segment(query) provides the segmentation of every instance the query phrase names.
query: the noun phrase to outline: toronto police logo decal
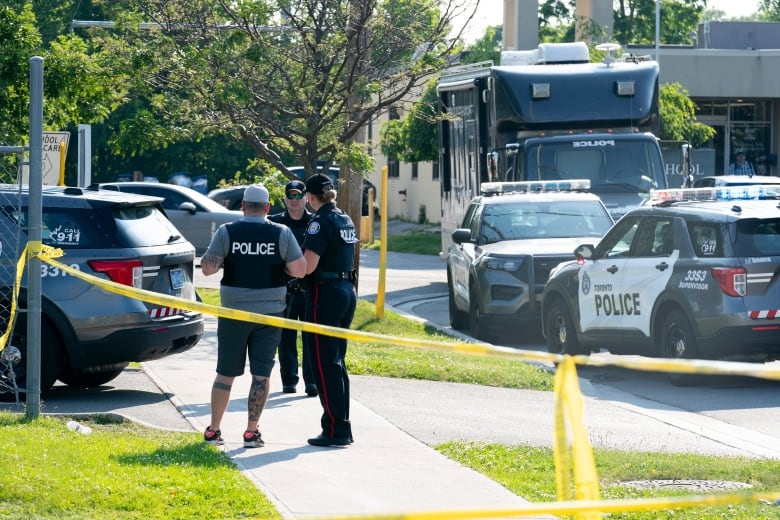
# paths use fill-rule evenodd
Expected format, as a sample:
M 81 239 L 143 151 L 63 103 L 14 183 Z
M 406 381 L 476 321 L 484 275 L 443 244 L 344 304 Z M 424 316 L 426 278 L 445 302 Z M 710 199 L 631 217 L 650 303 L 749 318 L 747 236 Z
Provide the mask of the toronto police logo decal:
M 588 295 L 590 290 L 591 282 L 590 277 L 589 277 L 587 272 L 584 272 L 583 274 L 581 286 L 582 292 L 584 295 Z
M 308 235 L 314 235 L 318 233 L 320 229 L 320 225 L 319 222 L 313 221 L 309 224 L 307 231 Z

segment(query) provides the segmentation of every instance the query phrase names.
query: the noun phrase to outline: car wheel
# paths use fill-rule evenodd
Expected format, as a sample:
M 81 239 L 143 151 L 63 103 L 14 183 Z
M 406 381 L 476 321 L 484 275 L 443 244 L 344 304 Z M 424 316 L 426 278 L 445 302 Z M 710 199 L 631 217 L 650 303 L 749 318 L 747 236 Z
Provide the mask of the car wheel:
M 464 312 L 457 308 L 457 307 L 454 295 L 454 290 L 449 272 L 448 273 L 448 292 L 449 314 L 449 321 L 453 329 L 462 330 L 466 328 L 469 324 L 467 313 Z
M 689 321 L 683 312 L 679 310 L 673 310 L 664 319 L 661 331 L 659 348 L 661 357 L 672 359 L 692 359 L 698 357 L 698 349 L 695 335 Z M 673 384 L 679 386 L 689 386 L 701 381 L 701 377 L 691 374 L 669 372 L 668 377 Z
M 53 326 L 45 317 L 41 317 L 40 342 L 41 346 L 40 369 L 40 394 L 45 394 L 56 381 L 63 364 L 63 347 L 59 335 Z M 16 386 L 21 389 L 26 388 L 28 380 L 27 375 L 28 346 L 27 335 L 27 321 L 25 315 L 19 314 L 8 344 L 19 349 L 21 357 L 13 366 Z M 5 365 L 0 365 L 0 378 L 4 379 L 5 385 L 0 385 L 0 398 L 14 397 L 13 389 L 8 387 L 10 373 Z M 20 397 L 27 397 L 23 392 Z
M 479 296 L 476 290 L 472 287 L 470 290 L 469 303 L 469 322 L 470 334 L 477 339 L 490 342 L 493 338 L 488 325 L 487 320 L 482 314 L 479 303 Z
M 112 365 L 96 368 L 74 369 L 65 369 L 60 376 L 60 380 L 69 386 L 81 388 L 98 387 L 118 377 L 129 363 L 121 363 Z
M 585 355 L 590 353 L 590 350 L 582 346 L 577 339 L 575 325 L 567 306 L 560 300 L 555 300 L 549 305 L 549 310 L 544 317 L 545 336 L 549 352 L 554 354 L 575 355 Z

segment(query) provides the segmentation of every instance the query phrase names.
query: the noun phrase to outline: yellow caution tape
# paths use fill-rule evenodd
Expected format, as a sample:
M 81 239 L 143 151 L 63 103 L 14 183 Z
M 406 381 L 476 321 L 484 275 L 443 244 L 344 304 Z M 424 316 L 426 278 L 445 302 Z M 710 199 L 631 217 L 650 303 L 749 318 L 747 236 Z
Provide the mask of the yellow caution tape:
M 447 511 L 335 517 L 305 516 L 309 518 L 354 519 L 358 518 L 379 520 L 390 519 L 422 520 L 472 518 L 489 518 L 546 514 L 573 514 L 578 518 L 587 519 L 598 518 L 600 513 L 642 511 L 708 505 L 748 503 L 760 500 L 774 501 L 780 499 L 780 494 L 719 494 L 632 500 L 599 501 L 598 479 L 592 452 L 583 421 L 584 409 L 576 371 L 576 364 L 596 366 L 619 366 L 638 370 L 712 374 L 716 373 L 748 376 L 780 380 L 780 369 L 765 365 L 720 361 L 655 359 L 636 356 L 609 357 L 569 356 L 513 349 L 482 343 L 448 342 L 389 336 L 293 320 L 221 307 L 131 287 L 85 273 L 53 259 L 63 252 L 38 244 L 30 249 L 37 252 L 42 260 L 73 276 L 113 293 L 155 304 L 233 319 L 349 339 L 382 344 L 512 358 L 528 361 L 559 363 L 555 378 L 555 419 L 554 452 L 559 502 L 534 504 L 519 508 L 464 511 Z M 571 501 L 570 464 L 566 420 L 567 415 L 571 424 L 572 449 L 574 462 L 574 477 L 575 501 Z
M 382 344 L 418 348 L 428 348 L 442 351 L 518 359 L 531 362 L 560 363 L 565 356 L 549 353 L 496 346 L 485 343 L 468 343 L 460 341 L 440 341 L 390 336 L 305 322 L 211 305 L 123 285 L 98 277 L 81 272 L 54 260 L 44 253 L 40 259 L 84 281 L 94 284 L 108 291 L 154 304 L 188 310 L 232 319 L 250 321 L 263 324 L 353 340 Z M 776 366 L 725 361 L 659 359 L 636 356 L 611 357 L 607 360 L 601 357 L 574 356 L 573 360 L 578 365 L 601 366 L 611 365 L 646 371 L 660 371 L 707 374 L 725 374 L 747 376 L 775 380 L 780 380 L 780 368 Z M 50 248 L 43 246 L 45 251 Z
M 28 250 L 28 246 L 25 246 L 25 248 L 17 262 L 16 275 L 12 289 L 9 318 L 6 329 L 0 337 L 0 351 L 4 350 L 11 332 L 14 326 L 17 314 L 16 310 L 21 283 L 21 280 Z
M 298 518 L 313 520 L 444 520 L 515 517 L 548 514 L 561 516 L 565 515 L 631 512 L 663 510 L 674 508 L 688 508 L 704 506 L 746 504 L 765 501 L 770 502 L 780 499 L 780 493 L 749 493 L 743 494 L 725 493 L 721 494 L 693 495 L 689 496 L 590 501 L 547 502 L 530 504 L 514 508 L 489 508 L 470 510 L 392 513 L 373 515 L 352 515 L 332 516 L 302 515 Z
M 554 457 L 556 469 L 558 494 L 559 501 L 571 500 L 569 477 L 569 462 L 566 425 L 564 419 L 564 411 L 568 413 L 572 432 L 574 464 L 573 463 L 575 490 L 575 497 L 578 501 L 583 500 L 597 501 L 599 497 L 599 484 L 592 451 L 584 425 L 584 407 L 577 377 L 576 366 L 571 357 L 567 357 L 559 364 L 555 377 L 554 393 L 555 397 L 555 416 Z M 599 518 L 597 513 L 583 513 L 576 516 L 586 520 Z

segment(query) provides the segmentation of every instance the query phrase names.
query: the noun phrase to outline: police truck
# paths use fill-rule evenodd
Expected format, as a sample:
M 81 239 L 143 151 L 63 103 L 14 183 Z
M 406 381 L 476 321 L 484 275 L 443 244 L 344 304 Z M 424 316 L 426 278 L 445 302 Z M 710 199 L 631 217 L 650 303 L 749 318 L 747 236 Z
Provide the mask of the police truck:
M 655 61 L 630 56 L 617 58 L 620 47 L 614 43 L 597 46 L 606 56 L 601 63 L 591 63 L 587 44 L 577 43 L 541 44 L 533 51 L 502 52 L 501 66 L 486 62 L 449 68 L 442 73 L 437 87 L 440 115 L 440 156 L 439 160 L 442 214 L 442 255 L 446 256 L 453 230 L 460 227 L 471 199 L 479 194 L 482 182 L 549 181 L 564 179 L 589 179 L 592 193 L 600 197 L 615 220 L 646 201 L 650 190 L 667 188 L 659 140 L 659 68 Z

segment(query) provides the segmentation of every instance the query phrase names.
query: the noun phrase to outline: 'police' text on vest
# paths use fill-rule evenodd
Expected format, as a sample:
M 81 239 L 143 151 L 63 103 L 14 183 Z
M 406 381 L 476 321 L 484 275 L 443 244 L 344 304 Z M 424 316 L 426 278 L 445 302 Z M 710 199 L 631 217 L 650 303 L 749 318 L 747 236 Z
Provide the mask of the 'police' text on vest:
M 263 255 L 275 255 L 275 243 L 271 242 L 264 243 L 258 242 L 233 242 L 231 254 L 252 255 L 250 256 Z

